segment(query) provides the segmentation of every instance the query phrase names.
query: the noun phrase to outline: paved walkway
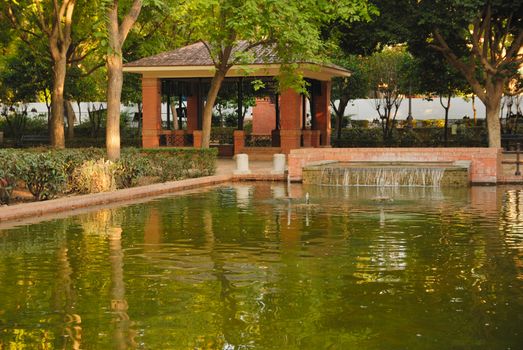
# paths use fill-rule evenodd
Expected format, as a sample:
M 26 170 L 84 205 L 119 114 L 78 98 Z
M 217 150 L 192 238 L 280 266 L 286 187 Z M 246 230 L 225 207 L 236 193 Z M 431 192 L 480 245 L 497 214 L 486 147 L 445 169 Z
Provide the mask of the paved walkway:
M 249 161 L 249 166 L 252 173 L 256 175 L 267 175 L 271 173 L 272 167 L 272 161 Z M 235 160 L 231 159 L 218 159 L 217 164 L 217 168 L 216 175 L 232 175 L 236 167 Z

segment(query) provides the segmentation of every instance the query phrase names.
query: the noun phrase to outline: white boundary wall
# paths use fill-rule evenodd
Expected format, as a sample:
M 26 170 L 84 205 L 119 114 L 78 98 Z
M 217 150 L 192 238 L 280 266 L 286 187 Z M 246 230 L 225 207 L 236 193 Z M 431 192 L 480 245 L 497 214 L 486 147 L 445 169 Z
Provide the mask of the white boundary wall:
M 412 98 L 412 114 L 415 120 L 440 119 L 444 119 L 444 110 L 441 106 L 438 98 L 428 101 L 421 98 Z M 352 120 L 372 120 L 379 117 L 378 116 L 372 99 L 357 99 L 348 104 L 345 115 L 352 116 Z M 471 100 L 466 101 L 462 98 L 456 97 L 451 99 L 451 107 L 449 113 L 449 119 L 462 119 L 464 116 L 473 117 L 472 105 Z M 101 105 L 105 107 L 106 102 L 81 102 L 81 119 L 87 118 L 87 111 L 89 106 L 99 109 Z M 26 105 L 29 112 L 34 108 L 37 114 L 44 114 L 48 112 L 45 103 L 30 103 Z M 404 120 L 408 114 L 408 99 L 405 98 L 402 103 L 398 112 L 397 120 Z M 475 101 L 477 112 L 477 119 L 485 119 L 485 108 L 482 102 L 476 97 Z M 121 111 L 129 113 L 132 116 L 137 110 L 137 105 L 128 106 L 122 105 Z M 162 105 L 162 116 L 165 121 L 167 108 L 164 102 Z M 73 102 L 73 108 L 78 116 L 78 105 Z M 250 111 L 247 111 L 246 116 L 250 116 Z M 515 113 L 515 105 L 513 109 Z

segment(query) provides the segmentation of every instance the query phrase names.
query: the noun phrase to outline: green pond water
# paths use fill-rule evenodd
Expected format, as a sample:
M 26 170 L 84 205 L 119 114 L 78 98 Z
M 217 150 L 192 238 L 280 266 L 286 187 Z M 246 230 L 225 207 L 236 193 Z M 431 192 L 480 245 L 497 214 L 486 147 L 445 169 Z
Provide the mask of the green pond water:
M 34 223 L 0 227 L 0 349 L 402 349 L 523 349 L 523 191 L 492 187 L 474 187 L 469 189 L 377 188 L 347 188 L 288 186 L 280 183 L 241 183 L 208 188 L 121 207 L 112 207 Z M 302 200 L 308 191 L 310 204 Z

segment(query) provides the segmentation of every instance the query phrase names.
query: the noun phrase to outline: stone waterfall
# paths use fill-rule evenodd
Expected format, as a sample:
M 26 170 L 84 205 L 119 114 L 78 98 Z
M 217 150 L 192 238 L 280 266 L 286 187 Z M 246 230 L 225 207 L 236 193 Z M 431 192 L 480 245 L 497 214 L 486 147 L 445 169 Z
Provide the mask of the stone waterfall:
M 368 186 L 391 187 L 405 186 L 408 187 L 446 187 L 450 186 L 457 187 L 464 187 L 469 185 L 468 165 L 445 163 L 430 163 L 426 164 L 422 163 L 398 163 L 360 162 L 358 163 L 332 163 L 308 166 L 303 169 L 303 183 L 331 186 Z

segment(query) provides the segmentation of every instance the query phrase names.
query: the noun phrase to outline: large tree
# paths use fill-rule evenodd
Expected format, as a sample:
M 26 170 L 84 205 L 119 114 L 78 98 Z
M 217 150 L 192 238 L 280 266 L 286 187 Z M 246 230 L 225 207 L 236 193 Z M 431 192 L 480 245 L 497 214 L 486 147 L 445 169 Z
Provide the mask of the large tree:
M 10 1 L 4 0 L 1 5 L 2 12 L 7 21 L 19 34 L 19 38 L 29 44 L 31 36 L 47 38 L 49 52 L 52 62 L 53 84 L 51 94 L 51 109 L 50 134 L 52 147 L 65 148 L 64 125 L 64 86 L 66 77 L 67 57 L 72 40 L 73 16 L 76 0 L 48 1 L 27 0 L 23 1 Z
M 366 98 L 368 91 L 368 76 L 367 71 L 365 68 L 365 60 L 362 56 L 350 55 L 348 56 L 342 56 L 334 59 L 335 63 L 351 71 L 350 77 L 338 77 L 333 79 L 332 86 L 331 100 L 330 102 L 336 117 L 335 130 L 336 139 L 340 139 L 346 109 L 350 101 L 359 98 Z
M 391 46 L 404 43 L 411 35 L 411 29 L 408 24 L 413 20 L 415 11 L 413 11 L 416 0 L 398 0 L 394 1 L 386 0 L 368 0 L 369 4 L 373 6 L 376 10 L 371 12 L 371 21 L 361 21 L 349 22 L 342 19 L 337 20 L 331 25 L 325 27 L 323 31 L 325 36 L 337 41 L 342 50 L 348 55 L 356 55 L 369 56 L 376 52 L 380 52 L 387 46 Z
M 107 86 L 107 117 L 106 142 L 108 158 L 114 160 L 120 157 L 120 107 L 122 99 L 122 92 L 124 92 L 124 102 L 135 101 L 137 95 L 131 92 L 132 86 L 136 86 L 135 91 L 140 89 L 135 85 L 140 82 L 135 78 L 129 78 L 130 86 L 123 90 L 123 58 L 136 59 L 145 55 L 155 54 L 183 43 L 191 37 L 188 29 L 191 18 L 186 16 L 186 6 L 190 7 L 195 0 L 180 3 L 174 0 L 111 0 L 106 2 L 107 33 L 106 31 L 107 44 L 106 63 L 108 79 Z M 141 20 L 137 21 L 140 15 Z
M 209 147 L 212 115 L 212 110 L 222 83 L 230 68 L 234 65 L 248 62 L 253 56 L 253 49 L 263 46 L 270 46 L 276 53 L 284 65 L 282 70 L 284 78 L 279 81 L 305 90 L 301 79 L 288 79 L 294 76 L 295 62 L 313 60 L 318 58 L 323 46 L 320 36 L 320 25 L 339 17 L 349 20 L 368 18 L 369 13 L 366 0 L 349 0 L 334 2 L 323 0 L 284 1 L 262 0 L 196 0 L 190 3 L 191 7 L 190 13 L 195 36 L 205 44 L 214 63 L 215 71 L 207 97 L 203 112 L 203 134 L 202 147 Z
M 391 140 L 397 114 L 400 106 L 405 95 L 409 90 L 409 86 L 412 82 L 410 72 L 414 70 L 415 63 L 411 55 L 405 51 L 404 47 L 399 46 L 395 47 L 386 47 L 383 51 L 375 53 L 367 59 L 367 70 L 370 96 L 373 100 L 375 108 L 380 118 L 383 134 L 383 140 L 386 145 Z
M 466 79 L 475 95 L 483 102 L 486 108 L 490 147 L 501 147 L 499 112 L 503 92 L 511 80 L 521 78 L 518 70 L 523 64 L 523 52 L 522 48 L 523 38 L 523 3 L 519 0 L 423 0 L 418 2 L 418 24 L 417 31 L 420 35 L 425 27 L 426 33 L 426 42 L 433 48 L 442 53 L 446 60 Z
M 426 95 L 430 98 L 438 98 L 444 111 L 444 128 L 443 141 L 445 146 L 447 146 L 448 140 L 448 129 L 449 111 L 451 107 L 451 97 L 458 95 L 464 96 L 470 93 L 470 88 L 468 83 L 459 72 L 450 65 L 438 52 L 427 47 L 426 43 L 422 42 L 418 41 L 412 41 L 409 46 L 409 50 L 416 58 L 418 67 L 414 75 L 419 77 L 416 82 L 419 92 Z
M 117 160 L 120 156 L 120 112 L 121 96 L 123 81 L 123 65 L 122 48 L 129 32 L 139 16 L 142 6 L 142 0 L 134 0 L 123 19 L 120 22 L 119 15 L 119 0 L 112 0 L 107 8 L 107 26 L 108 50 L 106 58 L 107 66 L 107 114 L 106 139 L 107 155 L 110 160 Z

